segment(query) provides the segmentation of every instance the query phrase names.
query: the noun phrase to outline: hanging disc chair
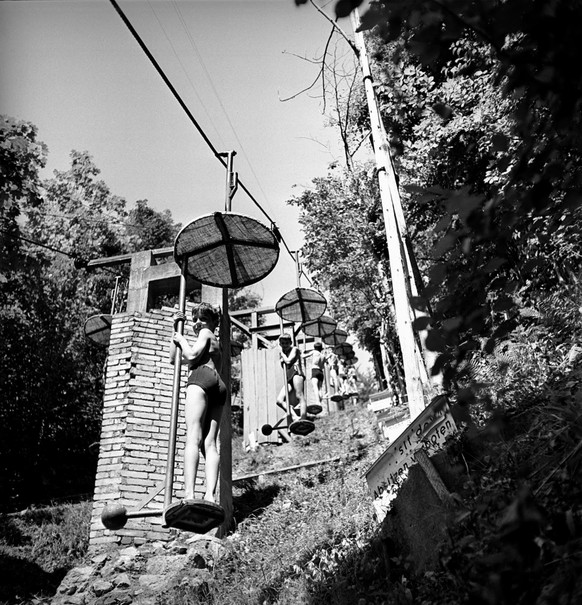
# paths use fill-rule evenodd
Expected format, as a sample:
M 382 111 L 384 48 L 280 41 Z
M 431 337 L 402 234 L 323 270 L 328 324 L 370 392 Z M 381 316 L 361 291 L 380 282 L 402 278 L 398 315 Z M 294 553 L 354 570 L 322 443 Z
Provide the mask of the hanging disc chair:
M 85 321 L 84 328 L 84 332 L 86 337 L 99 345 L 108 346 L 110 340 L 112 320 L 112 316 L 115 314 L 121 276 L 117 276 L 115 282 L 115 286 L 111 296 L 112 302 L 109 314 L 99 314 L 91 316 Z
M 268 275 L 276 265 L 279 254 L 279 243 L 273 231 L 258 221 L 248 216 L 232 213 L 215 212 L 196 219 L 184 227 L 175 238 L 174 255 L 176 260 L 186 260 L 186 273 L 203 284 L 225 288 L 241 288 L 259 281 Z
M 338 323 L 331 317 L 327 315 L 323 315 L 317 319 L 305 322 L 302 326 L 303 332 L 307 335 L 321 338 L 334 332 Z
M 240 288 L 254 283 L 262 279 L 272 271 L 278 259 L 279 245 L 273 231 L 254 219 L 239 214 L 217 212 L 202 216 L 185 226 L 176 237 L 174 245 L 174 257 L 181 270 L 178 308 L 184 314 L 186 302 L 186 277 L 192 277 L 203 284 L 223 288 Z M 174 376 L 164 496 L 163 525 L 197 533 L 204 533 L 222 524 L 227 516 L 224 508 L 219 504 L 200 499 L 185 500 L 172 503 L 181 369 L 181 355 L 177 355 L 174 364 Z M 178 333 L 183 334 L 183 320 L 175 327 Z
M 326 310 L 327 302 L 324 296 L 320 293 L 311 289 L 298 287 L 283 295 L 277 302 L 275 306 L 275 311 L 283 320 L 301 323 L 303 323 L 320 318 Z
M 327 302 L 324 296 L 315 290 L 298 287 L 283 295 L 277 302 L 275 306 L 275 312 L 280 316 L 281 332 L 283 331 L 283 321 L 297 322 L 302 324 L 308 321 L 316 320 L 322 316 L 327 306 Z M 289 432 L 293 434 L 302 435 L 306 435 L 313 431 L 315 427 L 313 421 L 306 419 L 299 419 L 289 423 Z M 289 416 L 291 416 L 289 396 L 288 390 L 284 388 L 286 404 Z M 286 369 L 282 367 L 283 375 L 285 384 L 287 380 L 286 375 Z
M 84 328 L 84 332 L 86 337 L 99 345 L 108 346 L 111 332 L 112 314 L 98 314 L 90 317 L 85 321 Z
M 339 345 L 347 340 L 348 334 L 346 331 L 339 328 L 335 328 L 337 329 L 332 333 L 323 337 L 322 339 L 324 343 L 330 346 L 335 346 Z
M 337 355 L 344 356 L 349 353 L 353 351 L 353 349 L 352 345 L 346 342 L 344 342 L 339 344 L 334 347 L 334 353 Z

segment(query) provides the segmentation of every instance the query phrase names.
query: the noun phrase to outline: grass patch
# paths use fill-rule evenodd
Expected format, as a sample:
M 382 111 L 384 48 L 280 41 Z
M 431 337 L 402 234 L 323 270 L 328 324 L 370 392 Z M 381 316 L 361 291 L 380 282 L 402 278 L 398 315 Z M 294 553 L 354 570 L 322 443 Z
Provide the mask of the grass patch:
M 319 460 L 341 459 L 244 481 L 234 486 L 235 531 L 224 540 L 225 554 L 213 565 L 211 579 L 202 586 L 180 585 L 158 596 L 158 605 L 348 605 L 352 604 L 479 605 L 567 605 L 582 602 L 582 411 L 582 367 L 564 365 L 559 358 L 539 373 L 541 353 L 532 347 L 528 355 L 503 355 L 503 369 L 476 366 L 478 383 L 485 384 L 488 373 L 496 379 L 477 392 L 472 408 L 474 419 L 449 443 L 448 457 L 463 469 L 459 498 L 464 506 L 438 549 L 438 566 L 420 574 L 408 554 L 375 521 L 363 473 L 387 446 L 379 437 L 375 416 L 361 405 L 318 419 L 315 433 L 284 445 L 260 447 L 256 452 L 243 452 L 240 436 L 234 440 L 233 451 L 233 476 L 251 475 Z M 30 602 L 33 595 L 49 598 L 66 571 L 77 563 L 85 552 L 90 510 L 88 503 L 29 511 L 19 516 L 3 517 L 0 526 L 1 575 L 5 580 L 1 601 L 12 604 Z
M 84 502 L 27 510 L 15 515 L 1 515 L 0 520 L 0 576 L 3 580 L 0 586 L 0 602 L 5 603 L 28 603 L 34 595 L 40 598 L 54 594 L 66 572 L 77 564 L 87 551 L 91 510 L 92 502 Z
M 283 445 L 262 447 L 252 453 L 234 449 L 235 474 L 243 475 L 284 468 L 303 463 L 341 457 L 337 460 L 319 465 L 265 476 L 262 482 L 247 482 L 235 490 L 234 505 L 236 531 L 225 540 L 226 553 L 213 570 L 213 578 L 203 594 L 181 588 L 175 593 L 164 595 L 168 603 L 217 605 L 330 603 L 338 605 L 357 601 L 368 592 L 366 569 L 377 571 L 382 549 L 374 539 L 377 529 L 363 473 L 383 448 L 374 415 L 361 405 L 316 420 L 316 432 Z

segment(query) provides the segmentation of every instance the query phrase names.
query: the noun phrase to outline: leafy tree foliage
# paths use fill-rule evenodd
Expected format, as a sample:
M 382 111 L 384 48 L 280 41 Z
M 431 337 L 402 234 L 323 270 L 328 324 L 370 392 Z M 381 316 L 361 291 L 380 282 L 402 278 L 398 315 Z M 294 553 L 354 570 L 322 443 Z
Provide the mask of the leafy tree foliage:
M 401 129 L 403 153 L 401 165 L 409 180 L 423 189 L 411 193 L 410 209 L 423 208 L 441 218 L 431 224 L 435 232 L 430 270 L 431 283 L 427 294 L 436 300 L 436 321 L 432 329 L 438 330 L 442 362 L 451 362 L 477 346 L 476 336 L 500 337 L 514 326 L 515 308 L 530 300 L 534 305 L 540 294 L 569 280 L 580 270 L 580 220 L 581 148 L 580 128 L 581 88 L 579 56 L 582 44 L 572 25 L 580 20 L 582 9 L 579 3 L 510 1 L 502 3 L 457 1 L 442 3 L 420 1 L 375 3 L 364 19 L 364 28 L 374 27 L 382 42 L 397 41 L 413 59 L 408 69 L 422 76 L 414 80 L 428 84 L 421 100 L 408 108 L 419 112 L 417 123 Z
M 464 507 L 439 550 L 439 565 L 429 572 L 411 573 L 408 557 L 390 558 L 390 586 L 384 594 L 367 593 L 394 602 L 452 603 L 573 602 L 580 601 L 580 528 L 566 521 L 579 514 L 579 503 L 572 500 L 580 481 L 580 254 L 581 148 L 580 129 L 582 94 L 579 59 L 582 41 L 577 31 L 582 4 L 563 0 L 491 2 L 487 0 L 389 0 L 375 3 L 362 19 L 376 60 L 374 67 L 383 118 L 394 138 L 391 142 L 406 207 L 405 211 L 418 258 L 429 281 L 425 292 L 433 311 L 427 343 L 440 354 L 439 361 L 458 403 L 472 404 L 470 416 L 463 405 L 453 407 L 464 429 L 448 447 L 447 456 L 465 467 L 460 494 Z M 337 17 L 346 17 L 361 0 L 341 0 L 335 3 Z M 358 129 L 367 130 L 365 108 L 355 114 Z
M 362 18 L 362 30 L 369 30 L 368 43 L 376 60 L 373 67 L 382 116 L 390 137 L 411 235 L 421 270 L 429 278 L 424 294 L 434 311 L 427 344 L 441 353 L 435 370 L 445 368 L 447 378 L 453 380 L 455 367 L 476 349 L 491 350 L 516 324 L 522 305 L 534 306 L 551 289 L 573 284 L 580 269 L 581 112 L 580 39 L 572 25 L 580 21 L 582 5 L 561 0 L 542 2 L 511 0 L 501 2 L 454 0 L 443 2 L 425 0 L 373 2 Z M 362 3 L 358 0 L 342 0 L 334 4 L 337 18 L 344 18 Z M 353 126 L 364 134 L 368 129 L 367 108 L 353 108 Z M 427 327 L 424 319 L 417 323 L 418 329 Z
M 17 265 L 20 261 L 18 239 L 20 228 L 17 220 L 23 209 L 36 206 L 41 202 L 39 170 L 46 165 L 47 147 L 41 142 L 37 141 L 37 128 L 29 122 L 16 120 L 3 114 L 0 119 L 0 284 L 8 279 L 9 268 Z
M 13 507 L 19 503 L 36 502 L 44 498 L 91 492 L 93 485 L 100 426 L 105 350 L 84 337 L 83 325 L 91 314 L 111 311 L 111 291 L 115 275 L 108 271 L 86 271 L 87 260 L 147 248 L 167 246 L 180 225 L 174 225 L 169 212 L 159 213 L 149 208 L 145 200 L 138 201 L 135 209 L 128 212 L 125 200 L 112 194 L 107 185 L 98 179 L 99 171 L 88 153 L 71 152 L 71 169 L 55 172 L 54 178 L 41 182 L 37 171 L 44 163 L 44 146 L 36 141 L 36 127 L 6 118 L 3 123 L 10 127 L 5 141 L 26 139 L 30 144 L 6 145 L 5 158 L 6 174 L 13 175 L 2 223 L 12 229 L 10 241 L 12 258 L 18 261 L 6 266 L 4 282 L 0 283 L 0 338 L 4 344 L 0 361 L 3 399 L 0 408 L 0 480 L 2 492 L 2 507 Z
M 57 494 L 80 488 L 79 478 L 90 473 L 90 460 L 95 457 L 89 446 L 99 437 L 100 379 L 105 352 L 92 350 L 81 331 L 87 311 L 84 300 L 77 295 L 82 286 L 79 272 L 71 260 L 76 256 L 73 248 L 67 245 L 67 227 L 61 224 L 61 233 L 51 239 L 49 230 L 59 218 L 51 218 L 44 229 L 37 215 L 43 201 L 25 210 L 34 219 L 22 226 L 26 237 L 17 241 L 22 262 L 11 269 L 9 282 L 3 287 L 0 309 L 2 339 L 6 344 L 2 351 L 2 451 L 1 474 L 5 504 L 42 498 L 48 493 Z M 39 242 L 42 246 L 31 246 L 33 241 Z M 44 188 L 49 192 L 51 183 Z
M 300 208 L 300 220 L 305 236 L 304 254 L 306 259 L 306 266 L 320 288 L 329 294 L 330 312 L 337 321 L 348 330 L 356 333 L 359 340 L 374 356 L 380 357 L 381 342 L 386 346 L 393 365 L 397 365 L 398 353 L 394 346 L 395 332 L 385 250 L 386 246 L 382 213 L 379 207 L 377 184 L 373 166 L 363 166 L 350 170 L 337 168 L 330 172 L 327 177 L 314 179 L 312 188 L 287 202 Z
M 109 271 L 90 276 L 82 270 L 89 259 L 111 256 L 126 252 L 130 242 L 126 229 L 128 218 L 125 200 L 112 194 L 106 184 L 97 178 L 100 172 L 87 152 L 72 151 L 71 156 L 71 168 L 65 171 L 55 171 L 53 178 L 46 181 L 44 203 L 28 212 L 27 231 L 31 239 L 61 252 L 51 258 L 64 256 L 73 259 L 78 269 L 66 283 L 62 283 L 64 298 L 73 298 L 77 292 L 83 292 L 87 303 L 98 312 L 110 312 L 109 300 L 112 276 Z
M 2 220 L 19 215 L 23 205 L 35 206 L 41 202 L 39 170 L 46 165 L 47 148 L 45 144 L 37 140 L 37 128 L 33 124 L 3 115 L 0 118 L 0 172 L 2 179 L 0 186 L 0 205 Z
M 153 249 L 157 247 L 168 247 L 173 245 L 175 237 L 182 225 L 173 223 L 170 211 L 167 210 L 161 213 L 151 208 L 147 204 L 147 200 L 138 200 L 135 207 L 129 213 L 126 228 L 127 233 L 132 239 L 131 247 L 132 251 Z

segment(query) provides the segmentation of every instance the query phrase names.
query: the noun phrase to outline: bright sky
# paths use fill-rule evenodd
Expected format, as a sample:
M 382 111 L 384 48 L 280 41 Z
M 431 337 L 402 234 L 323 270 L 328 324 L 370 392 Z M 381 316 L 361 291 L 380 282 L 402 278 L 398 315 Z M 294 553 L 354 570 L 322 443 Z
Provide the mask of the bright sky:
M 203 214 L 224 208 L 225 171 L 196 130 L 108 0 L 31 0 L 0 3 L 0 113 L 33 122 L 50 151 L 45 176 L 51 176 L 54 169 L 67 170 L 70 150 L 89 151 L 112 192 L 125 198 L 130 208 L 137 199 L 147 199 L 156 210 L 170 209 L 174 220 L 186 224 Z M 291 250 L 300 249 L 302 242 L 296 211 L 284 202 L 310 184 L 313 178 L 326 175 L 329 164 L 341 158 L 337 130 L 325 126 L 319 87 L 288 102 L 280 101 L 311 85 L 320 67 L 312 60 L 320 58 L 332 26 L 310 5 L 296 7 L 293 0 L 118 0 L 121 7 L 218 151 L 237 151 L 233 166 L 244 183 L 278 227 Z M 296 285 L 295 265 L 283 247 L 275 272 L 254 287 L 269 306 Z M 267 220 L 240 188 L 234 199 L 232 211 Z M 341 21 L 342 27 L 351 34 L 349 20 Z

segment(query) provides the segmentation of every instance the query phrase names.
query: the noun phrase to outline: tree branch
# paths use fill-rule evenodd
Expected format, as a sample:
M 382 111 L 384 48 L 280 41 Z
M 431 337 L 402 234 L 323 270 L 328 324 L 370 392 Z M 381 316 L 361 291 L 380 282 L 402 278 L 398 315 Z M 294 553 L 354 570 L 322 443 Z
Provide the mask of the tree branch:
M 355 148 L 351 153 L 351 157 L 353 157 L 357 151 L 358 151 L 361 146 L 371 135 L 371 131 L 369 131 L 360 141 Z
M 341 35 L 351 48 L 358 57 L 359 55 L 359 51 L 356 46 L 354 42 L 351 41 L 343 31 L 337 24 L 337 23 L 330 18 L 320 7 L 315 4 L 314 0 L 310 0 L 310 2 L 315 9 L 327 20 L 331 23 L 334 29 Z
M 334 32 L 334 28 L 332 28 L 328 37 L 321 60 L 321 66 L 318 74 L 311 85 L 291 96 L 283 99 L 278 99 L 283 102 L 293 99 L 302 94 L 310 90 L 314 87 L 318 80 L 321 78 L 322 82 L 323 113 L 326 109 L 325 86 L 325 77 L 324 77 L 326 65 L 326 58 L 331 41 Z
M 307 57 L 299 55 L 299 54 L 287 51 L 283 50 L 285 51 L 282 51 L 282 54 L 287 54 L 313 64 L 320 64 L 321 59 L 308 59 Z
M 308 91 L 315 86 L 315 85 L 321 76 L 323 71 L 323 66 L 320 70 L 320 71 L 312 83 L 307 87 L 288 97 L 284 98 L 279 97 L 280 102 L 285 102 L 291 100 Z

